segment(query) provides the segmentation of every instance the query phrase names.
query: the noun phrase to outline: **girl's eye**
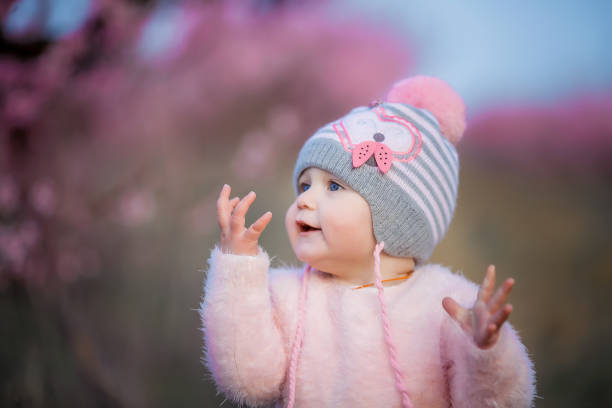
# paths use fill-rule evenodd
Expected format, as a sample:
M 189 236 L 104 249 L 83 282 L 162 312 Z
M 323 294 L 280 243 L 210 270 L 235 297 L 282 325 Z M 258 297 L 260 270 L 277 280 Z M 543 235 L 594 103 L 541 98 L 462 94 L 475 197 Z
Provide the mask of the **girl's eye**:
M 301 183 L 300 186 L 299 190 L 302 192 L 303 192 L 307 191 L 310 187 L 310 185 L 306 183 Z
M 338 183 L 331 181 L 329 187 L 331 191 L 337 191 L 341 189 L 342 188 Z

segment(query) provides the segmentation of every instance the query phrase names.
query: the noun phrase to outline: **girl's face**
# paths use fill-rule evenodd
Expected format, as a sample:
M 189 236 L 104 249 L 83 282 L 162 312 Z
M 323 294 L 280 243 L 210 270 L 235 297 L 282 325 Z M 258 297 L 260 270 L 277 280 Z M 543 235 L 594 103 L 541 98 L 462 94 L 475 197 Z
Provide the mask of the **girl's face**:
M 318 270 L 332 274 L 350 282 L 359 282 L 370 279 L 373 262 L 373 251 L 376 243 L 373 232 L 370 208 L 364 198 L 333 175 L 318 168 L 311 167 L 305 170 L 298 179 L 298 196 L 286 213 L 285 223 L 291 244 L 298 259 L 307 263 Z

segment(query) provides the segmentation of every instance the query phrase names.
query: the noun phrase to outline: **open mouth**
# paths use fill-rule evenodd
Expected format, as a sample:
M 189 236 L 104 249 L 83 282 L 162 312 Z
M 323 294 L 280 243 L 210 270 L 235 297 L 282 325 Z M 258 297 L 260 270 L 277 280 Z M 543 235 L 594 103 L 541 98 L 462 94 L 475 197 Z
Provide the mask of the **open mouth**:
M 321 229 L 312 226 L 302 221 L 297 221 L 297 224 L 300 231 L 301 232 L 319 231 Z

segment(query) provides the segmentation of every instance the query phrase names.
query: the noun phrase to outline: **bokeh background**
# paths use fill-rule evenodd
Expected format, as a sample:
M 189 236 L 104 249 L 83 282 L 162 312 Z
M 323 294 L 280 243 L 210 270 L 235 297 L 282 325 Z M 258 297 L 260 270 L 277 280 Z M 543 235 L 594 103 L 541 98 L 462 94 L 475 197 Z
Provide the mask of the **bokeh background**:
M 275 215 L 261 242 L 280 261 L 296 263 L 284 233 L 283 215 L 293 198 L 291 170 L 300 145 L 319 126 L 384 94 L 395 80 L 418 73 L 439 76 L 451 84 L 464 98 L 468 107 L 468 129 L 459 147 L 461 170 L 457 210 L 449 231 L 431 259 L 479 281 L 489 263 L 494 263 L 501 278 L 516 277 L 511 322 L 519 331 L 537 367 L 538 407 L 612 407 L 612 322 L 609 299 L 612 288 L 612 103 L 611 2 L 539 1 L 336 1 L 4 0 L 0 5 L 0 407 L 227 407 L 200 361 L 202 343 L 198 313 L 206 260 L 218 237 L 214 202 L 223 182 L 241 196 L 254 189 L 259 195 L 249 215 L 251 221 L 268 209 Z

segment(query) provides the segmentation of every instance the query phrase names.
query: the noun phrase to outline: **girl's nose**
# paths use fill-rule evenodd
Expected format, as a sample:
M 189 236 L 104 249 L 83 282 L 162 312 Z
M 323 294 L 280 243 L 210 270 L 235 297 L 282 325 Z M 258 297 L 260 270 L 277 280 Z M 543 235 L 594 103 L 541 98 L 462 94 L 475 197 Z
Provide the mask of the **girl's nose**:
M 307 190 L 298 195 L 297 200 L 297 205 L 298 209 L 311 209 L 311 210 L 315 208 L 313 198 L 311 193 L 309 194 L 310 190 Z

